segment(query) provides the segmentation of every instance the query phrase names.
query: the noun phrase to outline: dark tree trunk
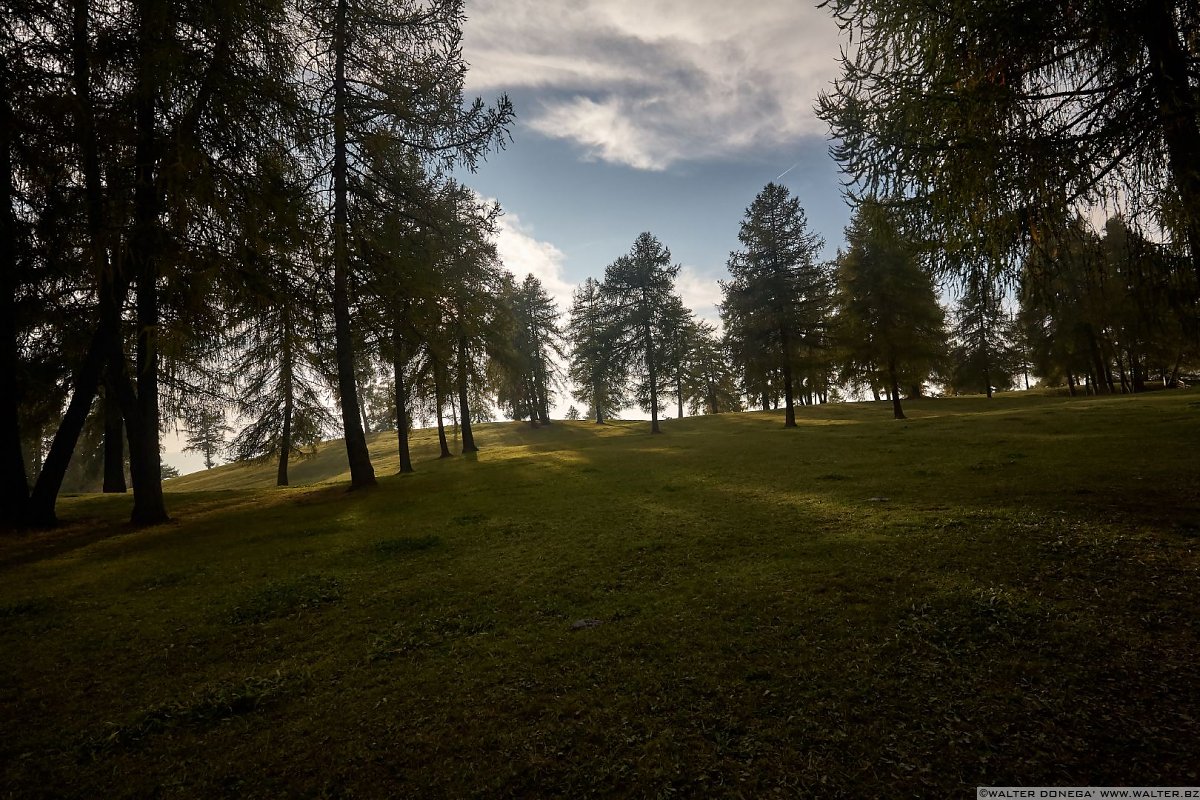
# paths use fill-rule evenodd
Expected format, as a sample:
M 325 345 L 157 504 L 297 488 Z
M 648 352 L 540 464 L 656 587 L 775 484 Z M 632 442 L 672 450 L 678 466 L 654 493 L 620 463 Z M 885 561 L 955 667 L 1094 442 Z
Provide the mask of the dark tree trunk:
M 432 361 L 438 433 L 441 459 L 452 457 L 447 441 L 443 417 L 444 399 L 439 365 L 435 357 Z
M 788 359 L 785 357 L 782 365 L 783 369 L 785 408 L 785 428 L 796 427 L 793 392 L 792 373 L 791 366 Z M 785 338 L 785 354 L 787 350 L 786 345 L 786 335 Z
M 888 367 L 891 389 L 890 391 L 894 416 L 895 419 L 905 419 L 901 405 L 897 371 L 894 361 L 890 361 Z
M 125 493 L 127 489 L 124 460 L 124 426 L 117 395 L 116 382 L 110 375 L 106 375 L 104 382 L 103 404 L 104 424 L 104 466 L 103 493 Z
M 3 472 L 0 478 L 0 527 L 16 527 L 24 517 L 29 495 L 29 489 L 21 441 L 19 409 L 20 389 L 17 381 L 18 363 L 18 332 L 16 316 L 16 297 L 18 289 L 16 238 L 17 233 L 13 208 L 14 195 L 12 158 L 14 122 L 11 106 L 12 79 L 5 54 L 0 53 L 0 322 L 0 345 L 3 349 L 0 359 L 0 446 Z
M 465 336 L 460 336 L 459 340 L 458 377 L 458 391 L 462 437 L 462 453 L 477 452 L 478 448 L 475 443 L 470 418 L 468 374 L 468 344 Z
M 160 212 L 155 170 L 158 147 L 156 105 L 159 60 L 155 51 L 163 45 L 166 10 L 158 3 L 144 0 L 138 6 L 138 73 L 134 104 L 136 134 L 133 232 L 129 253 L 135 284 L 136 341 L 135 393 L 133 408 L 122 405 L 130 443 L 131 477 L 134 493 L 133 524 L 145 525 L 157 524 L 168 520 L 162 489 L 159 444 L 158 373 L 158 337 L 159 315 L 157 250 L 160 244 L 159 217 Z
M 593 386 L 593 403 L 595 414 L 595 424 L 604 424 L 603 408 L 600 402 L 601 393 L 599 385 Z
M 1179 34 L 1174 11 L 1175 4 L 1166 0 L 1148 0 L 1140 16 L 1150 61 L 1151 84 L 1154 89 L 1172 178 L 1185 210 L 1185 230 L 1196 278 L 1200 283 L 1200 123 L 1200 100 L 1192 84 L 1190 60 Z
M 56 500 L 77 442 L 91 408 L 104 367 L 103 332 L 98 329 L 94 334 L 82 362 L 75 372 L 71 398 L 66 412 L 57 429 L 28 502 L 27 522 L 34 527 L 51 527 L 57 524 L 55 509 Z
M 769 393 L 768 389 L 764 389 L 762 393 L 761 402 L 762 400 L 762 410 L 765 412 L 769 412 L 771 409 L 771 405 Z
M 682 419 L 684 415 L 683 392 L 682 377 L 681 373 L 683 368 L 677 366 L 676 379 L 677 409 L 678 413 L 678 419 Z
M 1076 391 L 1076 383 L 1073 374 L 1067 373 L 1067 378 L 1069 393 L 1070 397 L 1075 397 L 1077 392 Z
M 294 412 L 294 363 L 292 347 L 293 332 L 287 307 L 282 310 L 282 320 L 284 332 L 283 347 L 280 366 L 284 401 L 283 422 L 280 440 L 280 449 L 277 473 L 277 487 L 289 486 L 288 468 L 292 444 L 292 424 Z
M 658 403 L 657 384 L 656 363 L 653 342 L 648 319 L 643 325 L 643 345 L 645 349 L 650 390 L 651 420 L 651 432 L 655 434 L 661 433 L 658 418 Z
M 400 473 L 410 473 L 414 472 L 410 454 L 407 388 L 404 379 L 404 366 L 407 360 L 404 341 L 398 321 L 393 327 L 393 372 L 396 412 L 396 424 Z
M 334 253 L 333 308 L 335 324 L 335 351 L 337 367 L 339 400 L 351 477 L 351 488 L 374 486 L 376 480 L 359 414 L 360 409 L 354 370 L 354 349 L 349 308 L 348 197 L 347 132 L 347 90 L 345 70 L 349 47 L 348 0 L 338 0 L 335 11 L 333 45 L 335 61 L 333 122 L 334 126 L 334 154 L 333 173 L 334 195 Z

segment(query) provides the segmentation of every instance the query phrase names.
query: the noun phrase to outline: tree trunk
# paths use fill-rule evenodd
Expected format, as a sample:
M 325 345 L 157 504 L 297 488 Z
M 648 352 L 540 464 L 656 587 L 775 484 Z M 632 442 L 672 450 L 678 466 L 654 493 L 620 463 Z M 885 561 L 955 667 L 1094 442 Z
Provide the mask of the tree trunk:
M 133 233 L 128 252 L 135 285 L 136 360 L 132 409 L 122 403 L 130 444 L 131 476 L 134 493 L 133 524 L 145 525 L 157 524 L 168 520 L 162 489 L 159 444 L 158 373 L 158 337 L 159 315 L 157 250 L 160 246 L 159 216 L 160 210 L 155 168 L 158 155 L 156 104 L 159 60 L 154 50 L 162 46 L 165 11 L 158 3 L 145 0 L 138 5 L 138 72 L 134 103 L 136 136 Z
M 56 500 L 77 442 L 90 411 L 104 367 L 103 332 L 98 329 L 94 334 L 82 362 L 74 374 L 72 394 L 67 410 L 58 426 L 28 502 L 27 521 L 32 527 L 52 527 L 57 524 L 55 509 Z
M 901 406 L 897 372 L 894 361 L 889 361 L 888 369 L 891 388 L 890 390 L 894 416 L 895 419 L 906 419 Z
M 782 341 L 783 356 L 781 365 L 784 379 L 785 413 L 785 428 L 796 427 L 793 392 L 793 382 L 788 339 L 786 332 L 781 329 L 780 333 Z
M 1067 379 L 1069 394 L 1072 398 L 1076 396 L 1076 383 L 1073 374 L 1069 373 L 1067 375 Z
M 284 344 L 280 368 L 284 395 L 283 423 L 280 440 L 280 451 L 277 472 L 277 486 L 281 487 L 289 485 L 288 468 L 292 443 L 292 423 L 294 411 L 294 391 L 293 376 L 294 366 L 292 354 L 292 333 L 288 311 L 285 307 L 283 311 Z
M 657 394 L 657 378 L 653 344 L 649 322 L 645 321 L 643 325 L 643 340 L 646 356 L 646 361 L 650 386 L 651 423 L 651 432 L 655 434 L 661 433 L 658 419 Z
M 450 458 L 452 454 L 448 446 L 443 417 L 444 400 L 439 365 L 435 357 L 432 361 L 438 434 L 441 453 L 439 458 Z
M 468 372 L 468 360 L 469 354 L 466 336 L 460 336 L 459 340 L 458 377 L 458 391 L 460 408 L 462 439 L 462 453 L 477 452 L 478 448 L 475 443 L 470 418 Z
M 678 419 L 682 419 L 684 415 L 683 391 L 682 376 L 682 367 L 678 367 L 676 374 L 676 385 Z
M 404 366 L 407 360 L 401 328 L 397 321 L 393 325 L 393 372 L 396 412 L 396 424 L 400 473 L 410 473 L 414 472 L 410 454 L 407 388 L 404 379 Z
M 335 324 L 335 350 L 338 378 L 338 389 L 352 488 L 368 487 L 377 484 L 371 463 L 364 430 L 359 418 L 359 406 L 354 368 L 354 354 L 349 305 L 348 201 L 347 130 L 347 91 L 345 69 L 349 46 L 348 0 L 338 0 L 335 12 L 333 43 L 335 61 L 333 118 L 334 124 L 334 154 L 333 173 L 334 195 L 334 253 L 333 308 Z
M 598 384 L 593 387 L 593 403 L 595 414 L 595 424 L 604 424 L 603 409 L 600 400 L 601 394 L 600 387 Z
M 24 517 L 29 495 L 28 481 L 21 441 L 19 408 L 20 388 L 17 381 L 18 363 L 18 332 L 16 316 L 16 297 L 18 289 L 16 242 L 17 231 L 13 208 L 14 195 L 12 158 L 14 122 L 11 106 L 11 78 L 6 56 L 0 52 L 0 322 L 0 346 L 3 350 L 0 359 L 0 445 L 3 475 L 0 479 L 0 527 L 16 527 Z
M 1168 0 L 1149 0 L 1139 15 L 1150 60 L 1150 75 L 1158 106 L 1158 114 L 1167 150 L 1169 168 L 1185 214 L 1185 232 L 1197 281 L 1200 282 L 1200 126 L 1197 121 L 1200 116 L 1200 103 L 1191 79 L 1190 59 L 1180 38 L 1174 15 L 1174 4 Z
M 102 401 L 104 420 L 104 466 L 103 493 L 125 493 L 127 489 L 124 461 L 124 427 L 115 382 L 111 376 L 106 375 L 104 381 L 104 391 Z

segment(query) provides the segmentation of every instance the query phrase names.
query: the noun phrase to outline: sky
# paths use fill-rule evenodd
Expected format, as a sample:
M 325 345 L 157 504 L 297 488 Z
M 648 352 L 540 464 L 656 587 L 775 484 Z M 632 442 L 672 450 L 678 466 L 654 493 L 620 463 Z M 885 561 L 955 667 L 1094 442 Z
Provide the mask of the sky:
M 511 144 L 461 180 L 485 197 L 497 199 L 506 212 L 497 244 L 506 266 L 519 278 L 532 271 L 566 310 L 572 290 L 588 277 L 602 278 L 605 266 L 627 251 L 640 231 L 650 231 L 666 244 L 682 268 L 677 286 L 687 306 L 714 321 L 728 254 L 739 246 L 736 236 L 746 208 L 769 181 L 784 183 L 802 201 L 812 229 L 825 238 L 827 257 L 835 255 L 849 217 L 837 168 L 828 152 L 827 126 L 813 114 L 816 97 L 837 76 L 838 32 L 828 12 L 796 0 L 762 0 L 744 5 L 721 0 L 574 0 L 555 4 L 534 0 L 467 0 L 463 52 L 468 63 L 467 94 L 490 99 L 507 92 L 518 113 Z
M 737 233 L 746 208 L 769 181 L 785 184 L 801 201 L 812 229 L 826 240 L 825 257 L 834 257 L 849 218 L 836 164 L 828 154 L 827 128 L 813 113 L 816 98 L 838 75 L 839 35 L 828 12 L 795 0 L 760 0 L 745 4 L 719 0 L 466 0 L 463 53 L 468 64 L 466 98 L 509 95 L 518 114 L 509 145 L 459 180 L 504 208 L 496 246 L 506 267 L 519 278 L 533 272 L 566 313 L 573 289 L 590 276 L 600 280 L 607 265 L 628 251 L 639 232 L 650 231 L 668 247 L 681 270 L 676 286 L 687 307 L 715 323 L 728 254 L 739 247 Z M 187 473 L 203 467 L 200 455 L 180 452 L 180 437 L 168 436 L 164 460 Z

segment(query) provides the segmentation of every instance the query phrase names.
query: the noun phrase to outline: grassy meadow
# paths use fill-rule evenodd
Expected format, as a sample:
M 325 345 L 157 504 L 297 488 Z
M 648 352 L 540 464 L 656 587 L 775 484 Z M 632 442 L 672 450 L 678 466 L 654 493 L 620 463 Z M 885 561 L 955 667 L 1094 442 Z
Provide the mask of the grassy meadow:
M 125 525 L 131 498 L 93 495 L 64 498 L 57 531 L 0 540 L 0 797 L 766 797 L 973 796 L 975 785 L 1200 785 L 1200 391 L 1163 392 L 1134 397 L 1076 398 L 1022 395 L 910 402 L 908 421 L 893 421 L 884 402 L 798 409 L 798 429 L 783 430 L 781 412 L 673 419 L 654 437 L 645 422 L 482 425 L 477 430 L 480 454 L 439 461 L 431 434 L 417 434 L 414 475 L 397 476 L 393 433 L 372 438 L 379 487 L 347 493 L 340 441 L 292 468 L 293 488 L 276 489 L 273 465 L 228 465 L 167 483 L 172 523 L 142 530 Z

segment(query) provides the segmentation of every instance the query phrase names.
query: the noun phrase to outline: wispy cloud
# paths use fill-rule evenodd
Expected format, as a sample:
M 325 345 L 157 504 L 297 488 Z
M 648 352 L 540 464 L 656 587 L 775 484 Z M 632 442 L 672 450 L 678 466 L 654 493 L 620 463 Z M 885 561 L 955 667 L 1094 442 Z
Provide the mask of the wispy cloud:
M 537 107 L 518 109 L 529 127 L 546 136 L 574 141 L 591 157 L 640 169 L 662 170 L 678 162 L 739 153 L 826 132 L 811 110 L 817 94 L 837 73 L 831 56 L 838 33 L 827 12 L 793 0 L 763 0 L 749 5 L 724 0 L 589 0 L 550 4 L 535 0 L 469 0 L 464 53 L 473 66 L 467 75 L 473 92 L 537 90 L 543 99 Z

